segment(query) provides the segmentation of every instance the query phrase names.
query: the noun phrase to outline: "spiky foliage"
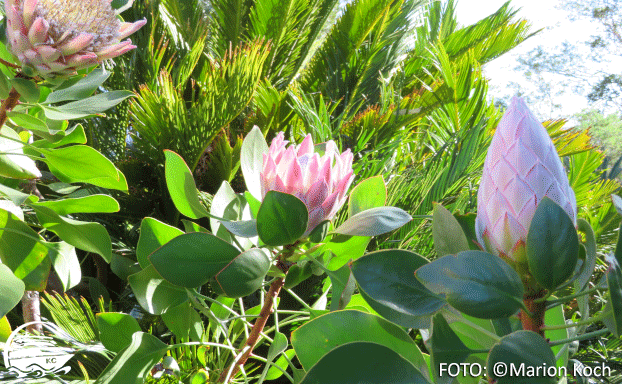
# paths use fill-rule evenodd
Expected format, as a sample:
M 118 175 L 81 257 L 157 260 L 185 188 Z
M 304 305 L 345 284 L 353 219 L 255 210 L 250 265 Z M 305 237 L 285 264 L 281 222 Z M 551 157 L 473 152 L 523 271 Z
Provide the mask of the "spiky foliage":
M 132 103 L 131 112 L 134 122 L 133 128 L 137 131 L 134 139 L 136 151 L 146 154 L 149 158 L 163 160 L 163 149 L 170 149 L 180 154 L 193 170 L 196 166 L 202 154 L 218 133 L 234 119 L 248 104 L 260 79 L 262 65 L 269 51 L 264 45 L 258 42 L 252 46 L 234 49 L 223 59 L 204 66 L 201 75 L 201 82 L 187 90 L 191 95 L 186 101 L 183 91 L 168 72 L 164 71 L 159 75 L 156 87 L 141 86 L 136 100 Z
M 598 151 L 594 150 L 575 154 L 569 157 L 569 181 L 576 195 L 579 216 L 587 220 L 593 228 L 599 244 L 613 244 L 617 236 L 616 230 L 619 225 L 620 219 L 612 203 L 610 196 L 617 193 L 622 185 L 615 179 L 601 179 L 601 173 L 598 169 L 606 157 Z M 613 252 L 613 246 L 608 250 Z

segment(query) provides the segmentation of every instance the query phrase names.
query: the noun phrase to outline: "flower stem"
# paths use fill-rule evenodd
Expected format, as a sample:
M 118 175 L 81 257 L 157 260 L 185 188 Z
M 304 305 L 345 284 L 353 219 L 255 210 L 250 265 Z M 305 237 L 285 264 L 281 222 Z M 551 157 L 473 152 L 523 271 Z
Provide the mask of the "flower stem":
M 285 277 L 289 269 L 293 264 L 287 261 L 287 258 L 291 256 L 296 250 L 299 242 L 297 241 L 292 244 L 285 246 L 283 250 L 279 255 L 276 262 L 276 266 L 283 272 L 283 276 L 274 279 L 271 284 L 258 317 L 252 327 L 251 332 L 244 345 L 240 350 L 243 354 L 236 356 L 231 366 L 227 370 L 222 372 L 218 382 L 225 383 L 236 375 L 251 355 L 260 337 L 270 315 L 273 311 L 273 307 L 277 302 L 278 295 L 285 283 Z
M 524 330 L 530 330 L 539 334 L 544 338 L 544 332 L 542 328 L 544 325 L 544 319 L 546 308 L 546 302 L 539 300 L 537 300 L 544 296 L 544 292 L 540 292 L 532 296 L 525 296 L 523 300 L 526 308 L 529 312 L 522 310 L 520 313 L 520 319 Z
M 220 383 L 225 383 L 227 379 L 234 376 L 245 363 L 251 354 L 259 338 L 261 332 L 265 326 L 270 315 L 273 309 L 273 305 L 276 301 L 279 293 L 284 284 L 285 279 L 282 276 L 273 281 L 271 285 L 259 315 L 253 326 L 250 334 L 242 349 L 246 351 L 243 354 L 228 371 L 230 371 L 229 375 L 222 374 L 219 380 Z
M 0 59 L 0 64 L 2 64 L 8 67 L 18 69 L 22 67 L 16 64 L 11 63 L 3 59 Z

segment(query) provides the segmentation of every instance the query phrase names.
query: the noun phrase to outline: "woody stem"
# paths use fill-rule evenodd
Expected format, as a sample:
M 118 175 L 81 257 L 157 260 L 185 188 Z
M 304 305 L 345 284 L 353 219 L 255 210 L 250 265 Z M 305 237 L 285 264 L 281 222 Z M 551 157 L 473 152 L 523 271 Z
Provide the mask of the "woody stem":
M 544 317 L 547 303 L 538 299 L 544 296 L 544 292 L 540 292 L 530 296 L 526 295 L 523 300 L 526 307 L 529 312 L 521 311 L 519 316 L 524 330 L 530 330 L 539 334 L 544 338 L 544 330 L 542 329 L 544 325 Z
M 222 373 L 219 379 L 219 383 L 225 383 L 228 377 L 233 378 L 244 365 L 250 356 L 259 339 L 260 335 L 264 328 L 270 315 L 273 311 L 273 307 L 285 282 L 285 276 L 277 278 L 272 282 L 259 315 L 252 328 L 248 338 L 241 350 L 245 350 L 242 356 L 234 362 L 232 367 Z M 281 255 L 277 261 L 277 266 L 286 276 L 291 264 L 284 260 L 294 252 L 296 243 L 286 247 L 288 249 Z

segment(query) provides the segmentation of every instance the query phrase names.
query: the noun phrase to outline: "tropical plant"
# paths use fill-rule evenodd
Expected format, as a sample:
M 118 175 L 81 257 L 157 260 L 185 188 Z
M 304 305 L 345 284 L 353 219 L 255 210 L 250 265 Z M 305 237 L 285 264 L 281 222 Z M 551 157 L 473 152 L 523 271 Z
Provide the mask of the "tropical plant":
M 485 101 L 485 81 L 463 76 L 512 48 L 529 36 L 527 22 L 513 20 L 515 12 L 506 4 L 491 16 L 470 27 L 457 28 L 453 1 L 441 6 L 440 2 L 360 0 L 341 7 L 338 0 L 189 1 L 151 0 L 134 6 L 132 17 L 148 17 L 151 32 L 137 34 L 138 54 L 119 60 L 118 66 L 126 80 L 124 85 L 137 91 L 139 96 L 129 109 L 135 123 L 120 124 L 114 156 L 121 160 L 121 168 L 133 166 L 138 162 L 156 170 L 160 181 L 154 198 L 165 195 L 160 167 L 164 160 L 162 149 L 169 148 L 183 156 L 202 189 L 214 194 L 223 180 L 234 181 L 239 159 L 238 135 L 247 133 L 256 123 L 266 135 L 287 129 L 297 138 L 303 131 L 311 133 L 315 143 L 335 139 L 342 148 L 349 148 L 362 159 L 355 168 L 363 178 L 382 172 L 388 174 L 395 156 L 414 152 L 408 143 L 416 142 L 413 160 L 401 160 L 395 169 L 401 170 L 447 142 L 459 142 L 459 132 L 471 130 L 456 115 L 452 119 L 458 126 L 451 129 L 457 137 L 450 139 L 448 134 L 427 133 L 431 111 L 449 107 L 449 100 L 460 104 L 459 112 L 465 116 L 472 112 L 479 116 L 497 115 L 489 104 L 477 111 L 465 105 L 467 95 Z M 94 137 L 108 136 L 115 119 L 95 120 L 90 127 Z M 131 136 L 130 148 L 124 149 L 127 134 Z M 103 138 L 94 142 L 104 144 L 108 140 Z

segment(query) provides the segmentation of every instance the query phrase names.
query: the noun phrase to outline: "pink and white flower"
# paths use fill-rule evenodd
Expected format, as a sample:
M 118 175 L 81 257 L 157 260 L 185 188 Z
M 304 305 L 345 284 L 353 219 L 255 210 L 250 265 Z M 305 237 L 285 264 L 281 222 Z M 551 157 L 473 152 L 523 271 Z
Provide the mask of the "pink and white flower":
M 478 194 L 478 207 L 476 221 L 476 232 L 479 243 L 489 252 L 517 262 L 522 262 L 525 255 L 524 251 L 527 234 L 537 206 L 544 197 L 548 197 L 563 208 L 576 225 L 577 212 L 575 195 L 570 186 L 562 164 L 554 146 L 546 130 L 530 111 L 521 98 L 514 97 L 496 130 L 486 157 Z
M 353 156 L 349 149 L 339 155 L 335 142 L 331 140 L 325 143 L 325 150 L 322 156 L 314 150 L 314 145 L 310 134 L 306 136 L 302 143 L 298 146 L 292 145 L 286 147 L 288 142 L 284 138 L 284 133 L 280 132 L 273 140 L 267 154 L 263 154 L 263 168 L 260 174 L 262 200 L 267 192 L 272 190 L 294 195 L 304 202 L 309 213 L 307 229 L 304 236 L 308 235 L 320 222 L 332 219 L 347 199 L 347 191 L 354 177 L 352 169 Z
M 118 14 L 121 10 L 112 9 L 110 0 L 5 0 L 5 10 L 7 21 L 7 36 L 10 50 L 20 61 L 25 66 L 35 73 L 45 77 L 61 76 L 74 74 L 76 70 L 93 66 L 103 61 L 120 55 L 135 48 L 130 39 L 121 41 L 145 25 L 147 20 L 142 20 L 131 23 L 119 21 Z M 134 0 L 130 0 L 124 8 L 130 7 Z

